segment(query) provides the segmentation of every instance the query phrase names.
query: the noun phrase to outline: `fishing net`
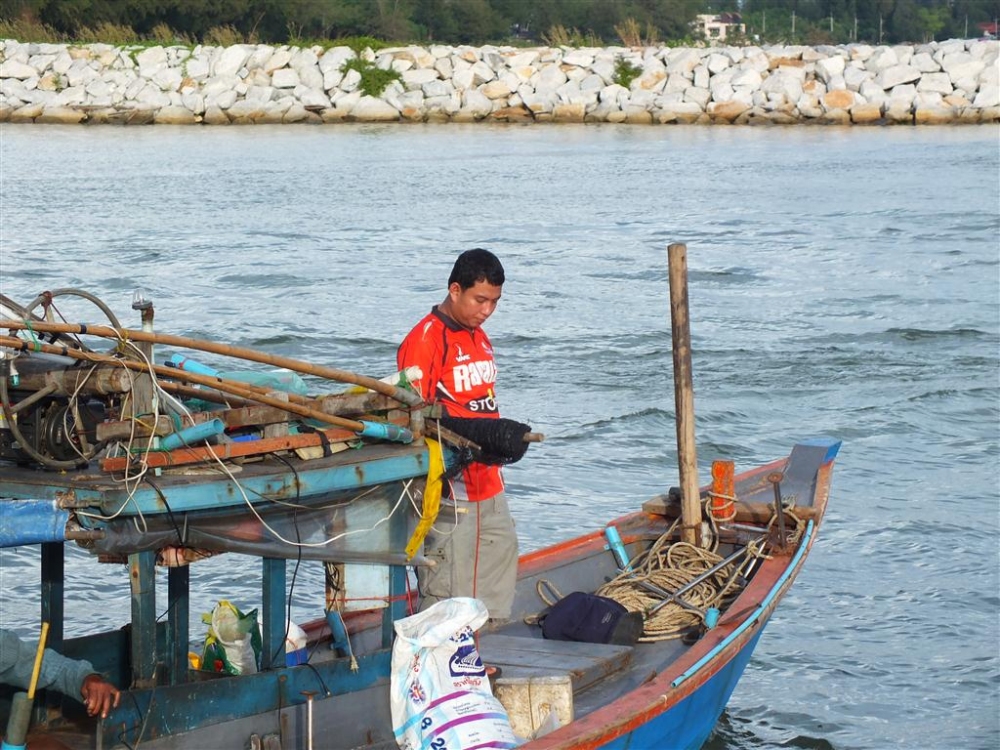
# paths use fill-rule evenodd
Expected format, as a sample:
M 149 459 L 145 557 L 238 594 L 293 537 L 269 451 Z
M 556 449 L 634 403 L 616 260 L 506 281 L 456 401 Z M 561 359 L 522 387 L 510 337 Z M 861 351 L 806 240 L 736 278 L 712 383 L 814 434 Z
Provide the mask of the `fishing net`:
M 443 417 L 439 420 L 441 426 L 477 444 L 478 448 L 462 448 L 459 452 L 459 463 L 466 464 L 472 461 L 494 465 L 504 465 L 516 462 L 524 456 L 528 446 L 523 437 L 532 429 L 529 425 L 505 418 L 469 418 Z

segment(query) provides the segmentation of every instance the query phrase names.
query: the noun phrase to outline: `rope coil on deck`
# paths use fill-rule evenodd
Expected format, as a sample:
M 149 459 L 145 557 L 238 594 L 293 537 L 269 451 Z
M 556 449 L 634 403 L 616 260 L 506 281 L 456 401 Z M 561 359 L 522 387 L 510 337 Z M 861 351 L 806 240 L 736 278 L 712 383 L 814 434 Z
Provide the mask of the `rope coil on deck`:
M 645 615 L 643 634 L 639 642 L 651 642 L 681 638 L 695 630 L 704 629 L 707 610 L 711 608 L 722 610 L 742 589 L 746 582 L 745 577 L 757 560 L 768 558 L 765 548 L 775 532 L 778 517 L 773 514 L 760 539 L 749 541 L 729 564 L 722 565 L 725 559 L 716 552 L 718 545 L 718 527 L 711 511 L 712 496 L 706 500 L 705 517 L 712 530 L 713 546 L 709 549 L 674 540 L 679 524 L 679 519 L 647 549 L 630 561 L 631 571 L 624 571 L 594 593 L 616 600 L 630 611 L 641 612 Z M 783 509 L 786 521 L 786 544 L 797 544 L 806 524 L 793 511 L 790 506 Z M 706 576 L 717 565 L 719 569 Z

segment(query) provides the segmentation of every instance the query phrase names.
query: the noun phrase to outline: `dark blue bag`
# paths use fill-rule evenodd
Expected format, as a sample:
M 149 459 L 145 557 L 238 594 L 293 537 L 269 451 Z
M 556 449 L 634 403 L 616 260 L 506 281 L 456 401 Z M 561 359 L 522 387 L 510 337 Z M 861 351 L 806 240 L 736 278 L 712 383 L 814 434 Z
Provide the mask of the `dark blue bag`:
M 637 642 L 643 631 L 643 615 L 638 612 L 630 612 L 620 603 L 612 599 L 594 594 L 577 591 L 569 594 L 555 603 L 546 614 L 539 618 L 544 639 L 598 643 L 610 643 L 620 645 L 631 645 Z

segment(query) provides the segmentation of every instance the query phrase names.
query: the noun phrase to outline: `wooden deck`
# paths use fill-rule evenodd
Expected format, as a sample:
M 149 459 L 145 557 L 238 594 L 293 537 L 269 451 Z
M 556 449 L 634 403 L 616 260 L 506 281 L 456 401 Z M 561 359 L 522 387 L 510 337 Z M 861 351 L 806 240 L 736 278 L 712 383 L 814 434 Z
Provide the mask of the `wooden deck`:
M 541 638 L 510 635 L 495 633 L 482 636 L 479 643 L 480 655 L 485 664 L 501 667 L 503 677 L 527 678 L 545 676 L 570 675 L 574 693 L 578 693 L 599 682 L 607 676 L 626 669 L 632 665 L 634 648 L 627 646 L 547 640 Z

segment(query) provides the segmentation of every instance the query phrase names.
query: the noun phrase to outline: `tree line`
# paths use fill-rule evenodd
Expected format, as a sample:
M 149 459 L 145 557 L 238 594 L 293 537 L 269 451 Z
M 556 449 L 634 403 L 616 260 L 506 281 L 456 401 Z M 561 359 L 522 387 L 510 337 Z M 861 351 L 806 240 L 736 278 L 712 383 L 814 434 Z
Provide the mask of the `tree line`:
M 841 44 L 852 42 L 888 44 L 995 35 L 1000 0 L 727 0 L 721 4 L 712 0 L 210 0 L 6 0 L 0 6 L 0 35 L 27 41 L 104 41 L 117 44 L 143 40 L 164 43 L 327 43 L 339 39 L 370 37 L 388 42 L 468 44 L 504 43 L 584 45 L 690 43 L 700 38 L 694 19 L 699 14 L 740 13 L 745 27 L 745 41 L 754 43 Z

